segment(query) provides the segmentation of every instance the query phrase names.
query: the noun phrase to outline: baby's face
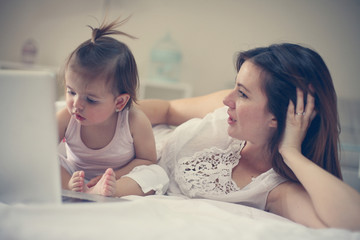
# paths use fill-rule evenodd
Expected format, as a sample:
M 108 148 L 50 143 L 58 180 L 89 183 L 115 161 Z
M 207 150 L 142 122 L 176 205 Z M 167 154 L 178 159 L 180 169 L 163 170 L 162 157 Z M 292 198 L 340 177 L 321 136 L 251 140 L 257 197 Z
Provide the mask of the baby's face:
M 84 125 L 89 125 L 104 124 L 114 115 L 116 108 L 116 103 L 114 95 L 106 84 L 105 80 L 99 77 L 90 81 L 80 74 L 69 69 L 65 73 L 66 97 L 66 101 L 68 110 L 77 121 Z

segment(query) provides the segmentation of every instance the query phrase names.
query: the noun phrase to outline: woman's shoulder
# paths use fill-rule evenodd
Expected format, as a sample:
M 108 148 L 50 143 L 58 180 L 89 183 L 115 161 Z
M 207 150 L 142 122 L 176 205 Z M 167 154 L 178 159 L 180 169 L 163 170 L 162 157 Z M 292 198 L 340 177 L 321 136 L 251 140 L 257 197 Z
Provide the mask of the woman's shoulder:
M 290 181 L 285 181 L 283 182 L 277 186 L 270 192 L 269 197 L 274 197 L 274 199 L 275 199 L 282 195 L 289 193 L 289 192 L 294 190 L 300 187 L 302 188 L 302 185 L 298 183 Z
M 301 184 L 299 183 L 294 182 L 290 181 L 285 181 L 275 187 L 269 192 L 267 200 L 267 204 L 266 208 L 272 212 L 271 209 L 276 209 L 282 204 L 280 204 L 284 199 L 289 198 L 289 196 L 295 197 L 299 193 L 301 193 L 305 191 L 305 190 Z

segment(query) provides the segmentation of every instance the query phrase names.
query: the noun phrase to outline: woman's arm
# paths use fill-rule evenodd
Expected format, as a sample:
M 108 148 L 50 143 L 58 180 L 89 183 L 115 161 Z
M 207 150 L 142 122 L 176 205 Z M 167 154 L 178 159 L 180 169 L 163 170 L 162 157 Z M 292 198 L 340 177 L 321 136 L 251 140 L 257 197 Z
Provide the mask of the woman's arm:
M 334 176 L 318 166 L 298 152 L 284 151 L 282 153 L 285 160 L 298 178 L 302 185 L 291 183 L 285 183 L 280 185 L 269 193 L 267 207 L 269 211 L 310 227 L 327 227 L 342 228 L 360 231 L 360 194 L 355 190 Z
M 137 107 L 141 109 L 147 116 L 150 120 L 153 125 L 158 124 L 180 125 L 182 123 L 192 118 L 200 118 L 204 117 L 207 113 L 211 112 L 218 108 L 223 106 L 223 102 L 224 97 L 228 94 L 230 90 L 223 90 L 217 92 L 202 96 L 190 98 L 178 99 L 169 101 L 156 99 L 142 100 L 138 102 Z
M 287 116 L 287 121 L 284 136 L 279 148 L 279 151 L 285 162 L 294 173 L 302 185 L 301 187 L 295 187 L 295 185 L 285 184 L 276 188 L 269 194 L 267 207 L 270 211 L 301 223 L 307 224 L 312 227 L 318 227 L 322 225 L 329 227 L 344 228 L 352 230 L 360 230 L 360 195 L 357 191 L 346 184 L 305 157 L 301 152 L 301 144 L 305 136 L 308 127 L 315 115 L 314 106 L 314 98 L 310 95 L 307 96 L 307 103 L 304 111 L 304 106 L 303 93 L 298 89 L 296 111 L 293 102 L 290 101 Z M 296 112 L 300 113 L 305 112 L 305 115 L 297 115 Z

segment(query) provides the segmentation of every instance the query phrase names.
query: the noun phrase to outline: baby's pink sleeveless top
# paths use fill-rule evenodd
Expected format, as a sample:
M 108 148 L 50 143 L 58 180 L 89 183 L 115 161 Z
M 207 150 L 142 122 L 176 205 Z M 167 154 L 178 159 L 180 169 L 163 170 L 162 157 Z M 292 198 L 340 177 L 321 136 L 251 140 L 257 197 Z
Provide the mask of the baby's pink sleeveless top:
M 72 116 L 66 130 L 65 137 L 66 140 L 65 145 L 67 157 L 62 161 L 62 165 L 71 173 L 81 170 L 85 171 L 85 179 L 89 180 L 99 175 L 102 175 L 107 168 L 112 168 L 115 170 L 122 167 L 135 158 L 135 151 L 133 143 L 133 139 L 130 131 L 128 119 L 129 109 L 125 109 L 118 113 L 117 125 L 115 134 L 112 140 L 108 145 L 101 149 L 94 150 L 87 147 L 83 142 L 80 135 L 81 125 Z

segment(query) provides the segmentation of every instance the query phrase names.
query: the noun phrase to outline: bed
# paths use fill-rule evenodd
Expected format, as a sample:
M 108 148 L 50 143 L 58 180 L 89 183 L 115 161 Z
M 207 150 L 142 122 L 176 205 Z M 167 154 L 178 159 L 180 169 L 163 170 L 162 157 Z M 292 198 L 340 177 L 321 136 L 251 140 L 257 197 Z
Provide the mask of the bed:
M 120 202 L 92 203 L 78 203 L 30 205 L 21 204 L 9 205 L 0 203 L 0 239 L 82 239 L 86 240 L 95 239 L 200 239 L 214 240 L 223 239 L 318 239 L 351 240 L 360 239 L 360 231 L 356 232 L 340 229 L 311 229 L 276 215 L 250 207 L 238 204 L 205 199 L 191 199 L 181 196 L 157 195 L 144 197 L 129 196 Z M 157 143 L 161 143 L 161 139 L 157 139 Z M 161 138 L 161 134 L 156 136 Z
M 234 204 L 201 199 L 189 199 L 167 196 L 149 196 L 147 197 L 127 197 L 129 201 L 106 203 L 77 203 L 57 205 L 10 205 L 0 204 L 0 239 L 88 239 L 193 239 L 281 239 L 327 239 L 341 240 L 360 239 L 360 232 L 354 232 L 338 229 L 311 229 L 272 214 L 249 207 Z

